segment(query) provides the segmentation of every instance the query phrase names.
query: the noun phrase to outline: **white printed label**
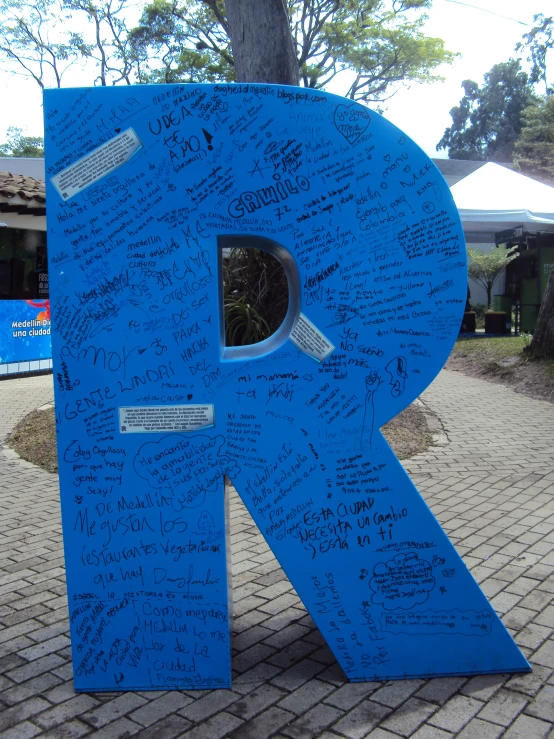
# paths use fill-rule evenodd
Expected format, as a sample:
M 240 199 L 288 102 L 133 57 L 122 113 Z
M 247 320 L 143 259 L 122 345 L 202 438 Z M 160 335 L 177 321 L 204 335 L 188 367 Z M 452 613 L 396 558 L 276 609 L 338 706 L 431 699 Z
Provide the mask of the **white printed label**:
M 133 129 L 129 128 L 53 177 L 50 180 L 64 201 L 69 199 L 128 161 L 135 152 L 141 147 L 141 143 Z
M 119 407 L 119 415 L 120 433 L 151 433 L 196 431 L 214 426 L 214 404 L 206 405 L 183 405 L 167 406 Z
M 335 347 L 319 330 L 305 315 L 301 313 L 295 326 L 290 336 L 291 340 L 300 350 L 319 362 L 324 361 L 333 351 Z

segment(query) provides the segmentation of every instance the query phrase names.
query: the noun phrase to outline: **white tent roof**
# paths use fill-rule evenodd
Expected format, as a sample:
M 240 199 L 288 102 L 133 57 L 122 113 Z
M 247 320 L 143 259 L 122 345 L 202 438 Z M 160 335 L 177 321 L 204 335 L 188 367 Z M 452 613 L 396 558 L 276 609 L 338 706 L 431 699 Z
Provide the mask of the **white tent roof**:
M 494 232 L 524 224 L 530 230 L 554 230 L 554 188 L 546 185 L 494 163 L 487 163 L 452 186 L 451 192 L 459 212 L 465 231 L 485 231 Z

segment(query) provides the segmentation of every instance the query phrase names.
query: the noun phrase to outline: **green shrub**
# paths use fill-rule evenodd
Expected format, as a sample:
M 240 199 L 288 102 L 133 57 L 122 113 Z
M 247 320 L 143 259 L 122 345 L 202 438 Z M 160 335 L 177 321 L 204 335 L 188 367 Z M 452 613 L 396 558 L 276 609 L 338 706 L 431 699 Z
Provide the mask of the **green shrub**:
M 223 259 L 224 297 L 226 346 L 239 346 L 257 343 L 274 333 L 284 320 L 288 307 L 288 282 L 284 271 L 279 261 L 269 253 L 254 248 L 231 248 Z

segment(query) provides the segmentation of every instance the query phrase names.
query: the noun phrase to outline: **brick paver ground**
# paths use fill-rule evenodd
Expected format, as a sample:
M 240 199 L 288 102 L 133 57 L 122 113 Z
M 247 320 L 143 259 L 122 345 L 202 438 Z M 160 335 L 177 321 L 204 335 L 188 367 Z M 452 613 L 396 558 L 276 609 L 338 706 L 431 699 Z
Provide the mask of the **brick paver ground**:
M 266 739 L 351 739 L 409 737 L 424 739 L 554 738 L 554 405 L 522 397 L 503 387 L 444 371 L 422 398 L 442 422 L 442 445 L 407 462 L 406 467 L 534 668 L 532 675 L 506 675 L 348 684 L 329 650 L 237 496 L 232 497 L 232 542 L 235 613 L 233 652 L 233 689 L 207 692 L 154 692 L 76 695 L 73 691 L 56 475 L 47 474 L 0 449 L 0 739 L 71 739 L 92 734 L 97 739 L 177 739 Z M 30 410 L 52 401 L 52 377 L 0 381 L 0 440 Z

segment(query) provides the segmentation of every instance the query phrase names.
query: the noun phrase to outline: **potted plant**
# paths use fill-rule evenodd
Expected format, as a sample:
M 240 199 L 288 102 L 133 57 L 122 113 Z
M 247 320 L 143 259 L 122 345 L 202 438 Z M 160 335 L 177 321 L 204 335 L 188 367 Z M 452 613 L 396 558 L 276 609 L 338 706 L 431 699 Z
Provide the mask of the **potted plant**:
M 484 287 L 487 293 L 487 303 L 488 309 L 485 315 L 485 333 L 506 333 L 506 328 L 508 321 L 508 315 L 505 311 L 492 311 L 492 291 L 494 285 L 504 268 L 514 259 L 518 256 L 518 247 L 501 244 L 487 252 L 467 246 L 467 251 L 469 259 L 468 276 Z

